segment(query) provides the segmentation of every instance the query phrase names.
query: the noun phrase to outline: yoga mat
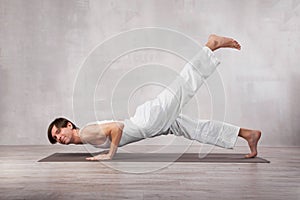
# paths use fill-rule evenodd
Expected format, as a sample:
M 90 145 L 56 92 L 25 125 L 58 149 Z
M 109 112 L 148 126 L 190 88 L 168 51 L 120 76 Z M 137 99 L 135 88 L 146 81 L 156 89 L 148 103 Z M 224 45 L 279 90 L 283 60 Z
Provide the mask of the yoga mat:
M 117 153 L 112 160 L 102 161 L 100 162 L 200 162 L 223 163 L 271 163 L 268 160 L 258 157 L 248 159 L 244 158 L 244 154 L 234 154 L 216 153 L 212 153 L 205 155 L 200 154 L 201 158 L 199 158 L 199 153 L 185 153 L 181 155 L 174 153 Z M 51 155 L 38 161 L 39 162 L 96 162 L 94 161 L 89 161 L 84 159 L 87 157 L 91 157 L 91 153 L 55 153 Z

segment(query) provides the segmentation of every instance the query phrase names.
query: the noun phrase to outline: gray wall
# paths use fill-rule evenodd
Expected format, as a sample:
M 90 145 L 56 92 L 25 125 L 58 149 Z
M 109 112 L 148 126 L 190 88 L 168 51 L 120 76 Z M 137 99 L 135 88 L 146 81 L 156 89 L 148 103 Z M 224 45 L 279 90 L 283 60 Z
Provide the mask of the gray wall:
M 222 61 L 219 72 L 223 80 L 226 96 L 226 121 L 244 127 L 260 129 L 264 132 L 261 144 L 267 146 L 298 146 L 300 141 L 299 75 L 300 71 L 298 58 L 300 50 L 300 2 L 288 0 L 250 1 L 209 0 L 205 1 L 188 0 L 160 1 L 112 1 L 66 0 L 62 1 L 54 0 L 0 0 L 0 92 L 1 96 L 0 109 L 1 144 L 47 144 L 46 131 L 49 122 L 57 116 L 65 116 L 73 120 L 72 96 L 76 76 L 85 58 L 96 45 L 113 35 L 117 33 L 135 28 L 150 27 L 162 27 L 176 30 L 185 34 L 200 42 L 204 43 L 209 33 L 235 37 L 242 45 L 242 51 L 222 50 L 216 53 Z M 174 68 L 180 69 L 183 63 L 180 59 L 172 57 L 159 52 L 150 52 L 150 54 L 133 54 L 123 64 L 129 64 L 133 66 L 144 62 L 162 59 L 165 63 L 174 64 Z M 204 88 L 198 93 L 203 95 L 203 108 L 201 114 L 203 118 L 210 117 L 209 98 L 208 91 Z M 157 93 L 157 87 L 150 88 L 136 92 L 136 102 L 142 102 L 146 96 L 151 97 Z M 107 113 L 108 108 L 99 104 L 101 112 L 99 119 L 112 118 Z M 123 62 L 119 62 L 120 67 L 114 69 L 121 69 Z M 159 74 L 163 80 L 165 74 Z M 110 101 L 103 96 L 104 101 Z M 246 145 L 242 141 L 238 144 Z

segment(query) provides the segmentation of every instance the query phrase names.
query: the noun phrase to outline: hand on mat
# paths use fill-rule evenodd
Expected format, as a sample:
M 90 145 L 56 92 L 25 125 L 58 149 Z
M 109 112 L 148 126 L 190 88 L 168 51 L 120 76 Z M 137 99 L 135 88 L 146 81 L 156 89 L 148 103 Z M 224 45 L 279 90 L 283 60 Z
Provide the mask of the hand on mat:
M 93 160 L 91 161 L 96 160 L 111 160 L 112 159 L 111 155 L 107 154 L 99 154 L 99 155 L 91 157 L 87 157 L 86 160 Z

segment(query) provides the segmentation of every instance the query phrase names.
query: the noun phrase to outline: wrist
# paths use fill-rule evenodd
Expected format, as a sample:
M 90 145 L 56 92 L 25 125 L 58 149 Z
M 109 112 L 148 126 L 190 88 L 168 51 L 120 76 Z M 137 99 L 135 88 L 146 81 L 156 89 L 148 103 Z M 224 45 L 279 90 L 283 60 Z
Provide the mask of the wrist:
M 108 153 L 107 156 L 109 156 L 111 159 L 113 156 L 113 154 L 112 153 Z

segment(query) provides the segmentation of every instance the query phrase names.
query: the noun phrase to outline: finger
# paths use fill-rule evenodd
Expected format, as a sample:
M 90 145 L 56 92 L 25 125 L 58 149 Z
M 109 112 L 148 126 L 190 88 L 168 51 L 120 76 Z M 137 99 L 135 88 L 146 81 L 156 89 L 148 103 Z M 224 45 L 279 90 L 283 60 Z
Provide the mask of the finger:
M 86 160 L 96 160 L 96 158 L 94 157 L 87 157 Z

